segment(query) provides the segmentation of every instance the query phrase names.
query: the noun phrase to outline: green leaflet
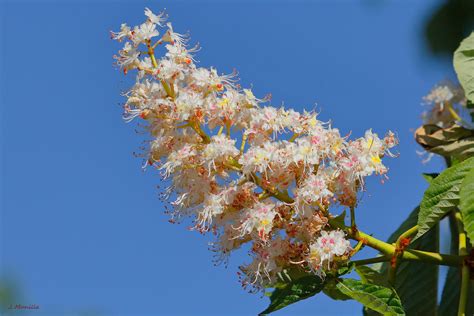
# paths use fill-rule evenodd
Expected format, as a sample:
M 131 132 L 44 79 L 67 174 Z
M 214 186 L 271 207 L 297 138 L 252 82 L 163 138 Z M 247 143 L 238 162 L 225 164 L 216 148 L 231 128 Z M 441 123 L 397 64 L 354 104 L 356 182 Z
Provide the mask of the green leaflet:
M 335 300 L 347 300 L 352 299 L 341 292 L 337 287 L 337 282 L 340 277 L 351 272 L 355 268 L 355 264 L 349 261 L 342 265 L 337 268 L 327 272 L 325 279 L 325 285 L 324 283 L 323 293 Z
M 323 293 L 335 300 L 343 300 L 343 301 L 352 299 L 352 298 L 346 295 L 342 292 L 341 292 L 337 286 L 337 282 L 336 279 L 332 279 L 327 282 L 326 283 L 323 289 Z
M 369 308 L 384 315 L 405 315 L 400 299 L 397 294 L 393 289 L 373 284 L 368 284 L 358 280 L 352 279 L 342 279 L 337 284 L 337 288 L 346 295 L 358 301 L 368 308 Z
M 454 54 L 453 61 L 454 67 L 460 83 L 464 90 L 466 96 L 469 101 L 474 102 L 474 32 L 462 41 L 460 45 Z
M 465 230 L 472 244 L 474 245 L 474 167 L 467 173 L 461 185 L 460 194 L 460 203 L 459 208 L 462 214 L 464 225 Z
M 423 173 L 422 175 L 425 180 L 429 183 L 431 183 L 434 178 L 435 178 L 440 174 L 436 173 Z
M 474 166 L 474 156 L 462 162 L 455 165 L 445 170 L 437 177 L 432 181 L 429 187 L 426 191 L 420 206 L 420 211 L 418 217 L 419 230 L 414 239 L 416 240 L 428 231 L 432 227 L 438 223 L 444 215 L 445 215 L 459 204 L 459 193 L 461 184 L 465 176 Z
M 405 311 L 407 315 L 436 315 L 437 306 L 438 266 L 415 262 L 407 262 L 401 261 L 397 270 L 395 288 L 402 302 Z M 431 230 L 420 238 L 412 242 L 409 247 L 411 249 L 417 249 L 438 252 L 439 248 L 439 230 L 437 226 L 436 228 Z M 419 206 L 412 211 L 408 217 L 388 239 L 387 243 L 394 243 L 401 234 L 410 228 L 416 225 L 418 217 Z M 388 267 L 387 263 L 377 264 L 372 266 L 375 270 L 385 275 Z M 364 315 L 375 315 L 376 313 L 370 310 L 364 310 Z
M 335 300 L 347 300 L 352 299 L 341 292 L 337 287 L 337 282 L 340 277 L 351 272 L 355 268 L 355 264 L 352 262 L 346 262 L 345 264 L 340 266 L 336 269 L 327 272 L 325 279 L 325 285 L 324 283 L 323 293 Z
M 329 224 L 334 227 L 344 227 L 345 225 L 345 221 L 346 211 L 344 210 L 341 214 L 336 217 L 332 218 L 329 219 Z
M 365 266 L 359 266 L 355 268 L 357 273 L 360 277 L 362 282 L 365 283 L 370 284 L 374 284 L 386 287 L 391 287 L 391 286 L 388 282 L 386 277 L 377 271 L 369 267 Z
M 306 274 L 306 275 L 285 283 L 283 282 L 279 282 L 278 286 L 271 292 L 267 294 L 270 299 L 270 306 L 258 315 L 265 315 L 285 307 L 299 301 L 313 296 L 322 291 L 325 282 L 319 277 L 313 274 Z
M 351 272 L 355 265 L 351 262 L 342 263 L 338 268 L 328 271 L 324 280 L 315 274 L 309 273 L 301 269 L 295 268 L 284 269 L 278 276 L 278 281 L 272 286 L 273 291 L 264 294 L 270 298 L 270 305 L 266 310 L 260 313 L 260 315 L 268 314 L 289 305 L 317 294 L 324 289 L 324 293 L 334 299 L 346 300 L 351 298 L 341 293 L 335 285 L 335 280 L 341 276 Z

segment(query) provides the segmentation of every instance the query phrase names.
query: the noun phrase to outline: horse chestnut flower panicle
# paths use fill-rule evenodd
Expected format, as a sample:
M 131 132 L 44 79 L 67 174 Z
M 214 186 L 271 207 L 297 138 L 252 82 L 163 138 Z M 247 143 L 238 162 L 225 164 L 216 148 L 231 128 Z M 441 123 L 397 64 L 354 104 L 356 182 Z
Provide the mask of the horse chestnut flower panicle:
M 165 13 L 155 14 L 146 8 L 144 23 L 132 28 L 123 23 L 119 32 L 112 32 L 112 38 L 125 44 L 115 57 L 117 65 L 127 73 L 137 70 L 136 84 L 125 94 L 124 116 L 127 121 L 139 119 L 146 124 L 140 124 L 150 136 L 151 140 L 144 154 L 146 162 L 160 170 L 164 180 L 170 184 L 163 196 L 171 205 L 172 223 L 188 217 L 192 220 L 191 228 L 203 233 L 213 232 L 217 238 L 212 248 L 219 260 L 225 260 L 231 252 L 245 244 L 249 245 L 251 262 L 242 266 L 240 277 L 243 285 L 253 291 L 257 291 L 275 282 L 279 272 L 293 265 L 324 277 L 325 271 L 337 265 L 335 258 L 346 258 L 350 254 L 351 246 L 343 231 L 331 229 L 327 224 L 333 208 L 354 207 L 360 191 L 365 189 L 364 178 L 374 174 L 385 176 L 388 170 L 382 161 L 385 156 L 393 156 L 389 150 L 398 143 L 391 131 L 382 139 L 370 130 L 361 138 L 351 141 L 330 125 L 319 121 L 315 112 L 300 112 L 269 106 L 269 98 L 258 99 L 250 89 L 242 89 L 236 83 L 235 73 L 228 75 L 219 75 L 216 69 L 199 67 L 192 56 L 199 48 L 187 46 L 188 36 L 175 32 Z

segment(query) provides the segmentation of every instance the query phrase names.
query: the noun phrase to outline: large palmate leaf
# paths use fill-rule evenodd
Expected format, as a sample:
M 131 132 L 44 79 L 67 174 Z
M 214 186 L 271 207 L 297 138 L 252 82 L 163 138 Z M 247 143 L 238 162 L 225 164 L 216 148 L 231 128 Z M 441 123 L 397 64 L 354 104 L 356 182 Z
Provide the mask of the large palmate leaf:
M 402 302 L 405 311 L 407 315 L 436 315 L 437 306 L 438 266 L 415 262 L 400 261 L 397 271 L 394 286 Z M 410 244 L 409 249 L 417 249 L 438 252 L 439 246 L 439 228 L 437 226 L 423 236 Z M 394 243 L 402 233 L 416 225 L 418 217 L 419 208 L 417 207 L 412 211 L 408 217 L 395 231 L 387 240 L 388 243 Z M 387 273 L 388 263 L 374 265 L 373 268 L 386 276 Z M 364 310 L 364 315 L 375 315 L 376 313 L 368 310 Z
M 400 299 L 394 289 L 378 285 L 366 283 L 365 282 L 353 279 L 341 279 L 337 284 L 337 288 L 346 295 L 358 301 L 368 308 L 384 315 L 405 315 Z
M 471 130 L 458 125 L 447 128 L 442 128 L 438 126 L 427 124 L 429 125 L 424 125 L 417 129 L 415 133 L 415 139 L 425 150 L 447 157 L 455 157 L 459 160 L 462 160 L 474 154 L 474 130 Z
M 471 35 L 463 40 L 458 48 L 454 53 L 453 64 L 459 80 L 465 92 L 467 99 L 474 103 L 474 31 Z
M 445 170 L 437 177 L 432 181 L 429 187 L 424 194 L 420 207 L 418 218 L 419 229 L 415 239 L 419 238 L 440 221 L 449 211 L 454 209 L 459 203 L 459 193 L 462 181 L 466 175 L 474 166 L 474 156 L 462 162 L 455 165 Z
M 474 168 L 472 168 L 467 174 L 463 181 L 461 185 L 460 194 L 460 203 L 459 208 L 462 214 L 464 225 L 465 230 L 468 236 L 472 243 L 474 243 Z
M 312 296 L 320 292 L 324 286 L 324 281 L 319 277 L 313 274 L 305 274 L 304 276 L 300 276 L 296 278 L 291 279 L 291 281 L 283 282 L 279 282 L 276 286 L 273 291 L 267 294 L 270 299 L 270 304 L 267 309 L 260 313 L 260 315 L 265 315 L 285 307 L 289 305 Z

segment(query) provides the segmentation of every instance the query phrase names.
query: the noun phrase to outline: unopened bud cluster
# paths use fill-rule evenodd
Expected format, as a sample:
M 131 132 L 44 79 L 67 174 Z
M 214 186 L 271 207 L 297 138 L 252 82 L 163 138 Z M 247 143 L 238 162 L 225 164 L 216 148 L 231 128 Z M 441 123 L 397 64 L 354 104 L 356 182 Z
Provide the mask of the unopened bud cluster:
M 355 207 L 359 192 L 364 189 L 364 178 L 374 174 L 385 176 L 387 169 L 381 160 L 398 141 L 390 131 L 382 140 L 369 129 L 362 138 L 350 140 L 333 127 L 318 120 L 315 112 L 302 112 L 270 106 L 268 98 L 257 99 L 250 89 L 242 89 L 236 82 L 235 74 L 219 75 L 216 69 L 197 67 L 193 55 L 197 47 L 187 48 L 188 37 L 175 32 L 163 13 L 156 15 L 146 8 L 146 21 L 133 29 L 122 23 L 120 31 L 112 34 L 113 38 L 125 44 L 116 57 L 117 63 L 125 73 L 136 69 L 138 73 L 135 84 L 126 94 L 125 119 L 129 121 L 137 117 L 145 121 L 145 129 L 152 138 L 146 152 L 147 162 L 161 171 L 161 175 L 171 184 L 164 194 L 172 206 L 172 221 L 188 218 L 192 219 L 192 228 L 201 232 L 211 232 L 217 236 L 212 248 L 219 260 L 225 260 L 232 251 L 242 247 L 249 250 L 252 261 L 241 267 L 240 279 L 243 285 L 251 290 L 259 290 L 274 283 L 278 273 L 287 268 L 297 266 L 322 276 L 342 260 L 347 260 L 352 248 L 343 231 L 331 229 L 327 223 L 331 217 L 330 208 Z M 154 56 L 159 49 L 162 53 L 160 58 Z

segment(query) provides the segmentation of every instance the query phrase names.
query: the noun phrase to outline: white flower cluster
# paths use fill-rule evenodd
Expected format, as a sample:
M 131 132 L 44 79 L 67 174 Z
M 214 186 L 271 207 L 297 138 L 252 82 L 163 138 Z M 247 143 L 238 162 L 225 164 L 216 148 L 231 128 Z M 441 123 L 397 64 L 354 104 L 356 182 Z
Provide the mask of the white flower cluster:
M 343 232 L 339 230 L 334 230 L 329 232 L 325 231 L 322 231 L 320 236 L 315 243 L 311 244 L 310 249 L 309 263 L 310 263 L 312 268 L 318 273 L 320 273 L 321 267 L 326 263 L 330 269 L 329 265 L 335 256 L 341 256 L 345 255 L 347 251 L 350 247 L 349 241 L 345 239 L 345 236 Z
M 120 31 L 111 35 L 115 39 L 126 43 L 115 59 L 125 73 L 135 68 L 138 72 L 134 86 L 126 93 L 125 118 L 131 120 L 138 117 L 145 121 L 146 129 L 152 137 L 146 156 L 148 163 L 161 171 L 162 175 L 171 184 L 165 195 L 172 205 L 172 222 L 189 216 L 193 221 L 192 228 L 201 232 L 212 232 L 218 237 L 212 248 L 219 259 L 226 259 L 229 253 L 245 244 L 250 245 L 251 263 L 242 267 L 241 282 L 252 289 L 259 289 L 274 282 L 279 271 L 293 265 L 324 275 L 325 270 L 334 267 L 336 257 L 348 257 L 351 247 L 342 231 L 332 230 L 328 225 L 329 207 L 352 207 L 356 205 L 358 192 L 364 188 L 364 178 L 373 174 L 385 175 L 387 171 L 381 160 L 398 141 L 390 131 L 383 139 L 369 129 L 362 138 L 351 140 L 340 135 L 338 130 L 318 120 L 315 112 L 298 112 L 270 106 L 267 99 L 257 99 L 250 89 L 241 89 L 233 75 L 219 75 L 215 69 L 198 67 L 192 57 L 197 48 L 187 48 L 188 37 L 175 32 L 163 13 L 156 15 L 146 8 L 147 21 L 133 29 L 122 23 Z M 162 58 L 155 57 L 155 50 L 164 45 Z M 158 30 L 161 26 L 167 28 L 160 38 Z

